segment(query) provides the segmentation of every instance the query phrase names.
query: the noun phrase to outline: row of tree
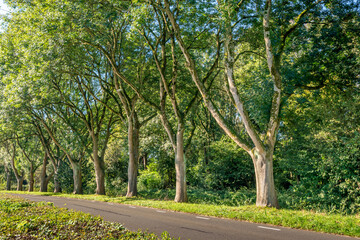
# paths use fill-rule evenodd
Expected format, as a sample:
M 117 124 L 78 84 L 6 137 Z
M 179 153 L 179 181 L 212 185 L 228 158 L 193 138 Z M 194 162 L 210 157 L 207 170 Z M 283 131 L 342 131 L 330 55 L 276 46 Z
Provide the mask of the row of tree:
M 339 91 L 351 95 L 348 99 L 358 98 L 359 84 L 359 11 L 356 1 L 273 1 L 269 0 L 205 1 L 55 1 L 49 0 L 7 1 L 13 9 L 11 14 L 6 16 L 0 44 L 1 108 L 1 122 L 3 159 L 9 159 L 6 171 L 10 176 L 9 165 L 14 171 L 20 191 L 24 176 L 17 166 L 16 161 L 27 162 L 29 177 L 29 191 L 33 189 L 35 171 L 41 165 L 41 191 L 47 191 L 47 185 L 53 175 L 55 191 L 60 191 L 59 166 L 66 160 L 72 167 L 74 193 L 82 193 L 82 165 L 90 159 L 93 163 L 96 185 L 96 194 L 105 194 L 107 146 L 125 134 L 128 154 L 128 178 L 127 197 L 137 195 L 137 178 L 140 158 L 145 164 L 148 158 L 160 159 L 159 151 L 141 149 L 156 143 L 153 135 L 168 137 L 161 139 L 168 155 L 173 157 L 175 165 L 175 202 L 187 202 L 187 159 L 194 158 L 195 139 L 203 138 L 202 157 L 205 163 L 211 161 L 209 151 L 213 132 L 218 137 L 224 135 L 247 153 L 254 170 L 258 206 L 278 207 L 274 177 L 274 152 L 276 148 L 279 156 L 285 156 L 288 140 L 307 135 L 300 129 L 296 132 L 292 126 L 297 126 L 300 114 L 296 113 L 297 103 L 303 108 L 314 94 L 335 97 Z M 291 164 L 287 160 L 282 169 L 290 172 Z M 52 164 L 51 175 L 47 169 L 49 159 Z M 359 126 L 354 125 L 352 131 L 359 132 Z M 316 116 L 311 116 L 311 121 L 316 122 Z

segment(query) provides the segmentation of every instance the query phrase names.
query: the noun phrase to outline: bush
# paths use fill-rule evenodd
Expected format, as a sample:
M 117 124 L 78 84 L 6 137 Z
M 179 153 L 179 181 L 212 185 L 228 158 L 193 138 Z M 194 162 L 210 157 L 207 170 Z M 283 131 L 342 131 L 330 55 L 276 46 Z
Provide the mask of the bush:
M 145 170 L 140 171 L 140 174 L 138 178 L 138 188 L 140 191 L 143 190 L 148 190 L 161 188 L 162 184 L 162 182 L 160 174 L 155 170 L 154 169 L 155 164 L 149 164 L 148 168 Z
M 244 187 L 249 188 L 253 187 L 255 185 L 254 180 L 254 171 L 253 164 L 247 153 L 226 137 L 225 137 L 220 140 L 212 143 L 211 144 L 208 157 L 209 157 L 208 163 L 204 163 L 204 159 L 199 159 L 199 162 L 194 166 L 189 166 L 187 178 L 191 186 L 198 186 L 206 189 L 219 190 L 221 191 L 229 189 L 235 191 Z

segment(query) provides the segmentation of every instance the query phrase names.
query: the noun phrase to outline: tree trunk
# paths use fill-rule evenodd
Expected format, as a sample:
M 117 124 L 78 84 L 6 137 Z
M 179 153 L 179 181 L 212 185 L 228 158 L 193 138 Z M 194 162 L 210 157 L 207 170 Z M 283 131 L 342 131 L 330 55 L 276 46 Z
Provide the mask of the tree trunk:
M 186 177 L 186 167 L 184 151 L 184 141 L 183 137 L 184 133 L 184 129 L 182 125 L 180 124 L 179 123 L 176 139 L 176 148 L 175 159 L 176 181 L 176 193 L 174 201 L 177 202 L 187 202 L 188 200 L 187 196 Z
M 138 167 L 139 145 L 139 124 L 137 120 L 135 118 L 134 122 L 131 118 L 128 118 L 128 140 L 129 154 L 128 175 L 128 188 L 127 192 L 126 197 L 133 197 L 137 195 L 137 181 Z
M 58 193 L 62 192 L 61 186 L 59 181 L 58 178 L 58 170 L 60 166 L 61 162 L 61 160 L 58 160 L 58 164 L 56 166 L 54 163 L 54 193 Z
M 74 187 L 73 194 L 81 194 L 83 193 L 82 188 L 82 181 L 81 170 L 81 166 L 79 162 L 77 162 L 71 161 L 71 162 L 73 173 Z
M 47 192 L 47 180 L 46 169 L 48 161 L 47 162 L 48 158 L 47 154 L 45 154 L 43 161 L 43 163 L 40 176 L 40 192 Z
M 16 177 L 17 181 L 17 191 L 21 191 L 23 190 L 23 186 L 24 174 L 22 171 L 21 175 L 20 175 L 18 170 L 15 165 L 16 151 L 16 146 L 14 143 L 13 148 L 13 152 L 11 158 L 11 166 Z M 10 153 L 9 150 L 8 152 Z
M 144 153 L 143 157 L 142 155 L 142 159 L 144 170 L 148 169 L 147 168 L 148 162 L 147 153 Z
M 28 191 L 31 192 L 35 191 L 34 190 L 34 167 L 32 162 L 31 164 L 29 176 L 29 187 Z
M 6 190 L 9 191 L 11 190 L 11 172 L 9 168 L 7 167 L 9 166 L 5 166 L 6 178 Z
M 256 184 L 257 195 L 256 204 L 257 206 L 261 206 L 274 207 L 279 208 L 278 200 L 277 199 L 274 181 L 273 172 L 273 151 L 267 152 L 261 152 L 254 148 L 251 154 L 255 170 Z
M 96 183 L 97 187 L 96 190 L 96 194 L 101 195 L 105 195 L 105 164 L 103 158 L 99 156 L 98 141 L 98 140 L 94 133 L 93 132 L 91 133 L 93 140 L 93 156 L 94 164 L 96 179 Z
M 54 178 L 54 193 L 58 193 L 62 192 L 62 191 L 58 177 L 58 171 L 60 167 L 62 160 L 61 161 L 62 157 L 60 155 L 60 149 L 57 145 L 57 155 L 56 157 L 50 154 L 48 156 L 50 159 L 54 169 L 54 174 L 53 172 Z
M 23 191 L 23 185 L 24 177 L 23 176 L 19 176 L 18 178 L 17 176 L 17 191 Z
M 43 181 L 41 183 L 40 188 L 40 192 L 48 192 L 48 185 L 50 180 L 54 174 L 53 172 L 51 175 L 47 176 L 45 174 L 45 177 Z
M 61 193 L 62 191 L 60 183 L 58 180 L 58 176 L 57 171 L 54 175 L 54 193 Z
M 98 152 L 96 150 L 96 154 L 94 151 L 94 162 L 96 179 L 96 183 L 97 187 L 96 190 L 96 194 L 101 195 L 105 195 L 105 164 L 102 158 L 98 156 Z

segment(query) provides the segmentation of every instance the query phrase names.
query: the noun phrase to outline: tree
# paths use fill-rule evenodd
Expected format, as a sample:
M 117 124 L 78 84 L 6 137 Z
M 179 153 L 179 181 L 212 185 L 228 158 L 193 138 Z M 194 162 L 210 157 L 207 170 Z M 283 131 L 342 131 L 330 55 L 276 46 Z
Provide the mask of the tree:
M 156 67 L 159 84 L 159 105 L 152 101 L 155 97 L 150 98 L 142 93 L 137 92 L 144 101 L 158 113 L 173 149 L 175 157 L 176 189 L 175 202 L 187 202 L 186 164 L 185 154 L 190 145 L 196 126 L 190 117 L 193 117 L 192 112 L 199 102 L 199 92 L 189 86 L 187 74 L 183 71 L 183 64 L 180 52 L 176 44 L 174 32 L 170 27 L 164 13 L 155 9 L 146 11 L 140 7 L 134 7 L 132 16 L 135 16 L 132 24 L 134 29 L 142 36 L 152 56 L 154 64 Z M 202 79 L 203 83 L 210 82 L 216 77 L 215 73 L 219 55 L 218 54 L 212 66 Z M 190 130 L 186 136 L 186 129 L 190 121 Z M 175 118 L 175 122 L 170 120 Z
M 10 159 L 10 163 L 13 171 L 15 175 L 17 182 L 17 191 L 22 191 L 23 189 L 24 171 L 20 169 L 19 168 L 16 164 L 15 159 L 16 161 L 16 151 L 17 153 L 16 146 L 16 142 L 10 143 L 11 142 L 6 142 L 5 144 L 5 148 L 8 155 Z
M 89 7 L 89 3 L 84 4 L 78 3 L 78 10 L 74 12 L 69 4 L 69 11 L 66 19 L 75 23 L 76 31 L 80 34 L 71 39 L 75 45 L 80 43 L 81 49 L 79 52 L 80 59 L 84 59 L 84 53 L 88 53 L 97 61 L 92 67 L 98 64 L 97 69 L 90 69 L 86 76 L 93 76 L 93 81 L 98 81 L 97 86 L 108 98 L 102 100 L 88 84 L 83 84 L 86 89 L 93 98 L 95 104 L 101 104 L 108 110 L 127 124 L 129 160 L 128 169 L 128 197 L 136 196 L 137 192 L 137 179 L 139 148 L 139 140 L 140 128 L 150 119 L 155 116 L 152 114 L 142 119 L 141 112 L 141 108 L 138 103 L 138 96 L 129 88 L 125 86 L 121 75 L 122 67 L 121 65 L 125 63 L 130 66 L 128 71 L 130 76 L 137 76 L 132 78 L 142 87 L 145 69 L 142 64 L 143 57 L 143 53 L 140 49 L 138 56 L 140 60 L 129 63 L 131 61 L 124 57 L 122 45 L 127 44 L 128 51 L 133 50 L 130 46 L 134 45 L 124 37 L 125 34 L 128 29 L 127 19 L 122 17 L 126 10 L 121 4 L 114 4 L 91 2 Z M 88 21 L 91 16 L 91 25 Z M 110 99 L 113 100 L 112 104 Z
M 35 128 L 44 152 L 43 162 L 40 177 L 40 192 L 47 192 L 48 188 L 48 184 L 51 178 L 54 176 L 54 192 L 61 192 L 59 184 L 57 180 L 57 174 L 59 166 L 61 160 L 59 159 L 53 159 L 55 158 L 51 153 L 51 148 L 50 143 L 51 145 L 50 137 L 45 135 L 44 131 L 41 127 L 37 122 L 33 121 L 33 125 Z M 51 159 L 54 171 L 50 174 L 48 176 L 47 172 L 47 168 L 48 162 L 49 157 Z
M 36 171 L 40 165 L 38 159 L 39 155 L 41 154 L 39 151 L 39 146 L 40 142 L 36 138 L 32 138 L 27 136 L 25 137 L 21 136 L 20 138 L 18 134 L 16 134 L 16 138 L 17 144 L 21 150 L 27 162 L 30 166 L 29 167 L 29 187 L 28 191 L 33 193 L 34 189 L 34 175 Z M 46 155 L 45 153 L 45 157 L 46 159 Z
M 11 170 L 7 163 L 5 163 L 5 167 L 4 165 L 6 176 L 6 190 L 9 191 L 11 190 Z
M 224 35 L 224 63 L 226 79 L 231 101 L 235 107 L 247 136 L 242 136 L 231 127 L 220 113 L 218 107 L 214 104 L 200 79 L 198 71 L 198 67 L 202 63 L 196 61 L 188 49 L 186 41 L 186 37 L 183 33 L 182 22 L 179 20 L 181 11 L 178 4 L 174 4 L 166 0 L 158 3 L 152 2 L 153 5 L 165 12 L 171 23 L 179 46 L 186 60 L 188 69 L 194 82 L 199 90 L 205 103 L 212 115 L 227 135 L 250 155 L 253 161 L 256 176 L 257 206 L 267 206 L 278 207 L 273 174 L 273 157 L 277 134 L 280 123 L 280 111 L 282 94 L 282 81 L 281 68 L 282 64 L 281 60 L 285 49 L 288 45 L 289 39 L 292 33 L 300 26 L 304 23 L 304 20 L 309 11 L 316 7 L 318 2 L 306 4 L 302 7 L 301 3 L 296 3 L 294 8 L 290 7 L 294 11 L 285 17 L 291 20 L 290 24 L 284 23 L 278 27 L 271 25 L 272 17 L 273 13 L 271 0 L 267 0 L 264 7 L 255 2 L 240 1 L 235 3 L 223 3 L 218 0 L 218 6 L 213 8 L 214 11 L 218 10 L 217 16 L 222 20 L 219 23 L 222 27 Z M 257 129 L 239 93 L 234 76 L 234 69 L 237 58 L 235 53 L 241 41 L 246 35 L 235 36 L 236 31 L 243 30 L 247 32 L 245 27 L 250 25 L 250 29 L 256 30 L 259 25 L 256 21 L 243 23 L 247 19 L 255 18 L 260 15 L 262 20 L 263 37 L 265 45 L 264 49 L 268 67 L 273 84 L 273 92 L 268 116 L 267 125 L 264 129 Z M 247 9 L 263 9 L 263 15 L 260 10 L 254 11 L 250 11 Z M 277 36 L 271 36 L 271 32 L 276 32 Z M 209 13 L 210 20 L 213 16 Z

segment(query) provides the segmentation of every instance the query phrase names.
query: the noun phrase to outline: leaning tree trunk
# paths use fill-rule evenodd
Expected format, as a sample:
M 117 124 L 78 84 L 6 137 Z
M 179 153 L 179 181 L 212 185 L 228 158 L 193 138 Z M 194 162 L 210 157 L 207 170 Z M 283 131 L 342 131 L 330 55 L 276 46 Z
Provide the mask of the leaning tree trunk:
M 126 197 L 132 197 L 137 195 L 137 181 L 138 167 L 139 145 L 139 125 L 137 121 L 129 118 L 128 125 L 128 141 L 129 153 L 128 174 L 128 188 L 127 192 Z
M 178 127 L 178 129 L 176 139 L 175 163 L 176 177 L 176 193 L 174 201 L 177 202 L 187 202 L 188 200 L 187 196 L 186 177 L 186 167 L 184 151 L 184 129 L 181 123 Z
M 83 193 L 82 188 L 82 183 L 81 168 L 81 164 L 79 162 L 71 161 L 72 168 L 73 172 L 73 176 L 74 186 L 73 194 L 81 194 Z
M 279 208 L 278 200 L 277 199 L 274 181 L 273 172 L 273 151 L 267 152 L 259 152 L 258 150 L 254 149 L 251 154 L 255 170 L 256 184 L 257 195 L 256 204 L 257 206 L 261 206 L 274 207 Z

